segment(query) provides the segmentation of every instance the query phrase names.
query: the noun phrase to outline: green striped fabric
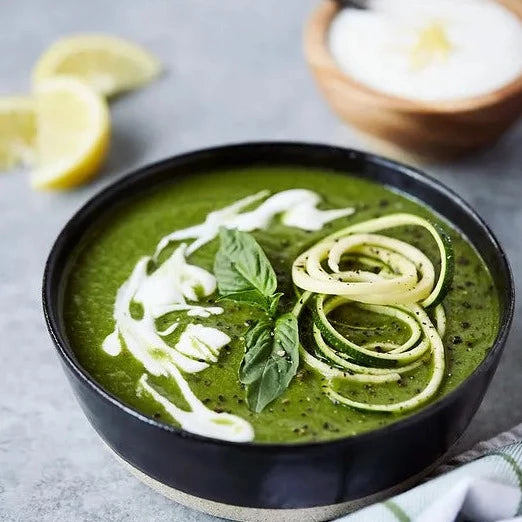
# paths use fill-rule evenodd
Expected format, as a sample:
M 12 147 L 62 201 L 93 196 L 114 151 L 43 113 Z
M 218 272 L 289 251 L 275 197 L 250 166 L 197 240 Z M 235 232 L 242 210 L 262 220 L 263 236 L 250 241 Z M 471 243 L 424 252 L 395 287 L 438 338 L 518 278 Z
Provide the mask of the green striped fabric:
M 516 520 L 522 520 L 522 501 L 522 443 L 518 442 L 490 452 L 479 458 L 386 501 L 363 509 L 340 519 L 343 522 L 452 522 L 459 520 L 477 522 L 486 522 Z

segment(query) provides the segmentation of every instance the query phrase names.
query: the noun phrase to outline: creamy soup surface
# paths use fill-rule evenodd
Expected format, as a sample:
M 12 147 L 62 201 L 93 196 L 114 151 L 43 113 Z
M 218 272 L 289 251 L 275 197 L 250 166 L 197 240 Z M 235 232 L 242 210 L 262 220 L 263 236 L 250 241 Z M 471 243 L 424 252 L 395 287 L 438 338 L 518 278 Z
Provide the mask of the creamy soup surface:
M 109 210 L 85 235 L 73 256 L 67 280 L 63 310 L 68 335 L 80 363 L 103 388 L 143 414 L 201 435 L 233 441 L 298 442 L 325 440 L 358 434 L 393 423 L 447 394 L 475 370 L 493 345 L 499 326 L 498 300 L 490 274 L 476 250 L 455 228 L 418 202 L 378 184 L 335 172 L 282 166 L 221 171 L 178 177 Z M 454 275 L 440 275 L 454 263 Z

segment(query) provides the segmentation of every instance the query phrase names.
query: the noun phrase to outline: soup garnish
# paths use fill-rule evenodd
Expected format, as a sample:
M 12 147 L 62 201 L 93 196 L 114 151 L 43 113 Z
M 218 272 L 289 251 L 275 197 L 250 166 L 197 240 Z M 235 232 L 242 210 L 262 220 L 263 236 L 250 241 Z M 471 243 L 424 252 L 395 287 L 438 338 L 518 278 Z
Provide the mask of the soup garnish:
M 312 355 L 306 354 L 306 362 L 322 373 L 326 379 L 325 390 L 332 399 L 358 409 L 393 412 L 416 408 L 434 396 L 442 382 L 445 365 L 442 338 L 444 332 L 445 314 L 442 302 L 452 283 L 454 267 L 453 251 L 449 237 L 440 227 L 412 214 L 392 214 L 345 228 L 327 237 L 299 256 L 293 264 L 293 280 L 297 286 L 307 291 L 293 311 L 299 315 L 305 303 L 312 302 L 314 346 L 328 362 L 320 362 Z M 376 383 L 401 380 L 401 373 L 410 371 L 429 358 L 432 366 L 431 377 L 424 390 L 407 400 L 389 404 L 377 404 L 358 401 L 338 393 L 332 385 L 332 377 L 351 379 L 355 376 L 362 382 Z M 360 309 L 391 317 L 405 324 L 410 332 L 410 336 L 404 343 L 373 341 L 359 345 L 341 334 L 328 319 L 328 314 L 349 301 L 355 302 Z M 421 226 L 431 234 L 439 250 L 440 264 L 438 279 L 435 284 L 435 269 L 431 260 L 417 248 L 407 242 L 374 233 L 405 225 Z M 434 326 L 425 309 L 435 308 L 439 322 L 438 328 Z M 358 269 L 340 270 L 340 262 L 348 256 L 348 263 L 359 265 Z M 331 373 L 334 368 L 339 368 L 340 372 Z M 323 262 L 327 262 L 328 270 L 323 267 Z
M 245 355 L 240 368 L 239 379 L 247 388 L 247 403 L 252 410 L 259 413 L 268 404 L 284 392 L 297 371 L 299 362 L 297 317 L 292 313 L 278 314 L 278 306 L 282 293 L 277 292 L 277 277 L 265 254 L 254 238 L 247 233 L 232 229 L 222 228 L 220 232 L 220 248 L 215 258 L 214 271 L 217 278 L 219 293 L 225 298 L 259 307 L 267 314 L 253 325 L 245 335 Z

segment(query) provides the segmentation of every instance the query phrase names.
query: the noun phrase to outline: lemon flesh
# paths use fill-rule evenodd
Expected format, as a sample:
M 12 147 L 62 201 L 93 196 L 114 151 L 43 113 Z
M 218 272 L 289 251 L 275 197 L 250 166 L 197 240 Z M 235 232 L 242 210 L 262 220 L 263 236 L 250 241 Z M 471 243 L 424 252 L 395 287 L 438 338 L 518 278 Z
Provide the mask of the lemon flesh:
M 40 189 L 63 189 L 73 187 L 88 181 L 96 175 L 107 154 L 110 132 L 110 117 L 106 100 L 84 83 L 74 78 L 58 76 L 39 83 L 36 89 L 36 116 L 37 122 L 36 151 L 36 167 L 31 176 L 31 186 Z
M 37 86 L 42 81 L 57 75 L 63 75 L 72 76 L 81 80 L 89 85 L 99 93 L 105 96 L 109 96 L 144 85 L 159 75 L 161 66 L 158 60 L 142 48 L 128 41 L 112 36 L 96 34 L 80 34 L 64 38 L 54 43 L 39 59 L 33 71 L 33 85 Z
M 0 98 L 0 170 L 5 170 L 14 167 L 20 163 L 30 164 L 32 160 L 36 129 L 35 109 L 33 100 L 28 97 L 16 96 Z

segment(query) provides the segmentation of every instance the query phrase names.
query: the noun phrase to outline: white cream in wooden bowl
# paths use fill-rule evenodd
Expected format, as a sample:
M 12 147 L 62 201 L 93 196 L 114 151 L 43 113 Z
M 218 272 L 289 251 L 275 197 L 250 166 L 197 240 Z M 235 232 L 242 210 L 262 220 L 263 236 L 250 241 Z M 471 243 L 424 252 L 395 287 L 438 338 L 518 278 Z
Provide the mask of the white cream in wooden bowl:
M 328 44 L 333 57 L 343 71 L 356 81 L 381 92 L 399 97 L 431 102 L 456 100 L 482 95 L 500 88 L 514 80 L 522 73 L 522 24 L 515 14 L 494 0 L 373 0 L 369 10 L 344 9 L 333 19 L 328 36 Z

